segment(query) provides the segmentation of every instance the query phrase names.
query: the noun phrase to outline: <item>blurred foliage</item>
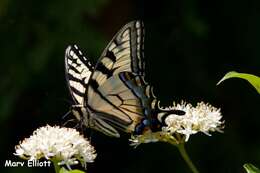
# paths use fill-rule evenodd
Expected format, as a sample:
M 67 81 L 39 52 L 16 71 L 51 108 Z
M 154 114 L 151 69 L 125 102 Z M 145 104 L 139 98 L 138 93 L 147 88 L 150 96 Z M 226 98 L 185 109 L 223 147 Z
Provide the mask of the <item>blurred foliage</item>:
M 249 90 L 246 82 L 226 81 L 225 85 L 216 87 L 216 83 L 226 72 L 234 69 L 259 76 L 260 58 L 260 26 L 259 13 L 260 1 L 255 0 L 247 1 L 238 0 L 220 1 L 169 0 L 165 1 L 95 0 L 80 0 L 76 1 L 62 0 L 53 1 L 47 0 L 41 2 L 30 0 L 19 1 L 11 0 L 0 0 L 0 31 L 1 69 L 0 97 L 1 155 L 1 172 L 39 172 L 53 172 L 53 168 L 4 168 L 5 159 L 18 160 L 13 154 L 15 146 L 19 140 L 29 136 L 31 130 L 47 123 L 52 124 L 63 124 L 62 116 L 69 110 L 71 99 L 66 84 L 64 73 L 64 52 L 67 45 L 76 42 L 92 60 L 96 60 L 116 31 L 126 23 L 132 20 L 139 19 L 144 20 L 146 31 L 145 50 L 147 79 L 154 87 L 155 93 L 164 105 L 169 105 L 173 101 L 184 99 L 189 102 L 195 103 L 202 100 L 222 109 L 226 125 L 224 134 L 215 134 L 211 137 L 201 135 L 191 139 L 186 147 L 194 163 L 201 172 L 243 172 L 242 164 L 246 161 L 260 165 L 259 108 L 259 96 Z M 144 145 L 135 149 L 129 147 L 127 137 L 120 139 L 115 139 L 93 132 L 92 141 L 98 152 L 98 157 L 95 163 L 88 167 L 88 172 L 121 172 L 129 173 L 150 172 L 190 172 L 174 147 L 162 143 Z
M 245 164 L 242 166 L 246 169 L 247 173 L 260 173 L 260 170 L 258 168 L 251 164 Z

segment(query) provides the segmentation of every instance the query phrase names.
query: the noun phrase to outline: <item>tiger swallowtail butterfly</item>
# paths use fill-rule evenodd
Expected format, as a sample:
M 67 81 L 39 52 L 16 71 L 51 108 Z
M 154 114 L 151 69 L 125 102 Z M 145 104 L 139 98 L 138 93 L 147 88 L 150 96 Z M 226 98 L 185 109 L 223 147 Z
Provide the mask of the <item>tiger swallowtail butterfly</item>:
M 91 128 L 101 132 L 109 136 L 119 137 L 120 135 L 117 129 L 130 133 L 140 134 L 149 129 L 159 127 L 159 122 L 152 112 L 157 101 L 154 96 L 151 87 L 144 81 L 145 71 L 145 67 L 143 51 L 144 51 L 144 26 L 142 22 L 138 21 L 132 21 L 121 28 L 117 34 L 113 38 L 104 50 L 95 66 L 90 61 L 76 45 L 71 45 L 67 47 L 65 54 L 65 69 L 66 77 L 70 92 L 75 103 L 72 107 L 72 112 L 75 117 L 82 122 L 87 128 Z

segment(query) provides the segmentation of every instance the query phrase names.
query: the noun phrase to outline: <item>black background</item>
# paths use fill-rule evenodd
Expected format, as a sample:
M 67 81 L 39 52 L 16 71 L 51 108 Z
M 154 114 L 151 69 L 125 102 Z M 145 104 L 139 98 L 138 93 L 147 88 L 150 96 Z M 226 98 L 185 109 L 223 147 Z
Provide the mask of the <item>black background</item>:
M 54 172 L 54 168 L 4 168 L 4 163 L 7 158 L 17 162 L 22 160 L 13 155 L 15 145 L 24 138 L 29 136 L 34 129 L 47 124 L 54 125 L 64 123 L 61 117 L 68 111 L 72 100 L 67 89 L 64 72 L 64 52 L 67 45 L 76 42 L 92 60 L 97 60 L 103 49 L 120 27 L 132 20 L 140 19 L 144 21 L 146 29 L 145 46 L 146 68 L 147 79 L 154 88 L 156 94 L 161 101 L 163 105 L 171 105 L 173 101 L 185 100 L 195 105 L 198 101 L 204 101 L 221 108 L 225 122 L 224 134 L 214 133 L 211 137 L 201 134 L 192 136 L 187 144 L 187 149 L 193 161 L 200 171 L 213 173 L 226 172 L 245 172 L 242 167 L 243 163 L 251 162 L 260 168 L 260 137 L 259 94 L 245 81 L 237 79 L 228 80 L 219 86 L 215 85 L 223 76 L 227 72 L 232 70 L 254 74 L 259 76 L 260 58 L 260 1 L 254 0 L 248 1 L 238 0 L 200 1 L 190 0 L 140 1 L 100 0 L 56 1 L 48 0 L 42 1 L 26 0 L 22 1 L 8 0 L 0 0 L 0 7 L 0 80 L 0 160 L 1 172 Z M 142 145 L 136 149 L 129 146 L 127 134 L 120 139 L 109 138 L 94 131 L 91 140 L 97 151 L 98 155 L 96 161 L 88 166 L 88 173 L 108 172 L 129 173 L 162 172 L 166 173 L 181 172 L 190 172 L 175 147 L 164 143 L 158 143 Z

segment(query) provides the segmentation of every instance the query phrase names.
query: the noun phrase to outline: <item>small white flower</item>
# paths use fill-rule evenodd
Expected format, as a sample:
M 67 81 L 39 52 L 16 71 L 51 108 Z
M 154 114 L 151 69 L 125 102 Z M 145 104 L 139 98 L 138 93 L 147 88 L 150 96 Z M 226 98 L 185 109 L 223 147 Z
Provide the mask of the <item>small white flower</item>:
M 93 162 L 96 157 L 95 148 L 89 143 L 90 142 L 77 132 L 75 129 L 56 126 L 52 127 L 48 125 L 47 126 L 36 129 L 33 133 L 29 138 L 25 138 L 24 140 L 19 142 L 19 145 L 15 146 L 16 152 L 17 153 L 13 153 L 24 159 L 30 159 L 30 160 L 34 159 L 38 160 L 42 158 L 46 158 L 46 159 L 54 161 L 58 161 L 58 165 L 67 165 L 70 169 L 70 165 L 78 164 L 79 160 L 85 168 L 87 162 Z
M 195 134 L 199 132 L 201 132 L 207 135 L 210 135 L 210 132 L 219 131 L 217 132 L 222 132 L 221 130 L 223 127 L 223 121 L 221 121 L 222 116 L 220 110 L 210 105 L 203 102 L 198 103 L 196 107 L 194 107 L 190 104 L 185 104 L 187 103 L 183 102 L 180 104 L 176 104 L 174 103 L 172 107 L 165 108 L 168 110 L 181 110 L 185 112 L 185 115 L 176 115 L 172 114 L 167 116 L 165 120 L 165 124 L 168 126 L 162 128 L 162 130 L 168 132 L 172 134 L 177 134 L 175 133 L 181 134 L 185 136 L 185 141 L 188 141 L 190 135 Z

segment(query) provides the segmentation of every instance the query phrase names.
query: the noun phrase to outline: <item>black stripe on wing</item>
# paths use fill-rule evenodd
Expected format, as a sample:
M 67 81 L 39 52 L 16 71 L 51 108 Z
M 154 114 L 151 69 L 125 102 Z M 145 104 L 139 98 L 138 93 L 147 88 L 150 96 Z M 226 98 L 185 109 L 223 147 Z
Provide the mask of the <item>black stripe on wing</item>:
M 94 68 L 92 64 L 83 54 L 79 47 L 75 45 L 71 46 L 68 46 L 65 53 L 65 74 L 69 89 L 70 92 L 76 104 L 78 104 L 83 105 L 85 100 L 84 95 L 85 95 L 87 86 L 91 75 Z

